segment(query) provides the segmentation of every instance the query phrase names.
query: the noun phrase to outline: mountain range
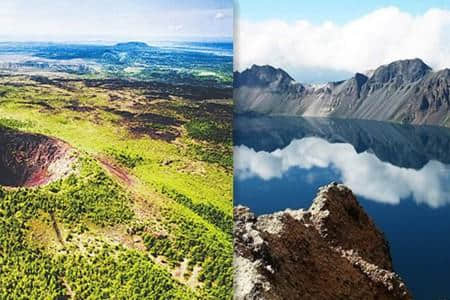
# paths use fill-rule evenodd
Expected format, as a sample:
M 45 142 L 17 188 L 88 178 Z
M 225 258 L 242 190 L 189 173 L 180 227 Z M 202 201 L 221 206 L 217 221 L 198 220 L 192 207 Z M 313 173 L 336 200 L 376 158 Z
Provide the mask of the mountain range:
M 297 115 L 315 117 L 326 117 L 379 120 L 384 121 L 393 121 L 414 124 L 426 124 L 450 127 L 450 69 L 435 71 L 419 58 L 397 61 L 379 67 L 372 71 L 363 73 L 357 73 L 350 79 L 318 85 L 304 84 L 297 82 L 284 70 L 270 66 L 260 66 L 254 65 L 245 71 L 234 73 L 234 98 L 236 102 L 235 109 L 236 113 L 251 113 L 271 115 Z

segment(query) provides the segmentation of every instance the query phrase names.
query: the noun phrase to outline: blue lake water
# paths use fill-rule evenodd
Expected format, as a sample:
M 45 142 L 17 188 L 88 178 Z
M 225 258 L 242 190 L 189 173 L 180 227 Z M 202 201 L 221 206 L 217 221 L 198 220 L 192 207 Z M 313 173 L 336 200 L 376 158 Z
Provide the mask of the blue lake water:
M 309 207 L 319 187 L 333 181 L 342 182 L 351 188 L 366 211 L 385 234 L 389 242 L 395 270 L 403 278 L 416 299 L 450 299 L 450 129 L 436 127 L 402 125 L 383 122 L 358 120 L 344 120 L 317 118 L 263 117 L 237 116 L 234 121 L 235 165 L 234 194 L 235 204 L 247 205 L 257 214 L 269 213 L 289 208 L 296 209 Z

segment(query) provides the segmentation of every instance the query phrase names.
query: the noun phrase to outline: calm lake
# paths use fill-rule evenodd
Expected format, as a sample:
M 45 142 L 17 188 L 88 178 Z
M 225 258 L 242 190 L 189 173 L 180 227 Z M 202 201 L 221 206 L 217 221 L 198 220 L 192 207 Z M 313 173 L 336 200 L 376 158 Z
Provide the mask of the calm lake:
M 247 205 L 257 214 L 265 214 L 290 208 L 295 209 L 309 207 L 319 187 L 333 181 L 342 182 L 351 188 L 366 211 L 385 234 L 389 242 L 395 270 L 407 284 L 416 299 L 450 299 L 450 129 L 428 126 L 414 126 L 362 120 L 344 120 L 320 118 L 264 117 L 237 116 L 234 121 L 234 158 L 235 162 L 234 193 L 235 204 Z

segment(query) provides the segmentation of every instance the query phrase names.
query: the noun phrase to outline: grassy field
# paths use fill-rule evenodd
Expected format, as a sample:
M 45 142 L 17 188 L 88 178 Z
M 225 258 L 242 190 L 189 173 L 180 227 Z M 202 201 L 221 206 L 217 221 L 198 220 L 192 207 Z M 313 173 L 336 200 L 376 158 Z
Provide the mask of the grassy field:
M 72 174 L 47 185 L 35 188 L 0 188 L 0 298 L 13 299 L 29 298 L 44 299 L 68 298 L 81 299 L 232 299 L 232 156 L 231 127 L 232 109 L 231 100 L 191 100 L 179 96 L 149 97 L 147 88 L 127 85 L 88 84 L 83 80 L 47 81 L 23 75 L 0 76 L 0 126 L 33 133 L 40 133 L 63 140 L 73 147 L 77 160 Z

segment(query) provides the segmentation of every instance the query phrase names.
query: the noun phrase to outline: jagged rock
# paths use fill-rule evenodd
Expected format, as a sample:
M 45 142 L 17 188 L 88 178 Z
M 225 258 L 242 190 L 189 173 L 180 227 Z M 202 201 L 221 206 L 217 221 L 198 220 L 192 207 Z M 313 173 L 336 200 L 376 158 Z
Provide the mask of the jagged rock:
M 450 70 L 446 69 L 435 72 L 420 59 L 408 59 L 393 62 L 379 67 L 368 76 L 357 72 L 351 79 L 338 82 L 333 82 L 318 86 L 296 83 L 285 71 L 268 66 L 255 66 L 241 73 L 234 73 L 235 83 L 234 98 L 236 102 L 235 109 L 237 113 L 253 113 L 275 115 L 295 115 L 360 119 L 385 120 L 416 124 L 427 124 L 449 126 L 450 108 Z
M 393 272 L 387 241 L 361 207 L 353 194 L 348 188 L 340 184 L 333 183 L 321 188 L 309 210 L 290 210 L 257 217 L 246 207 L 238 206 L 234 209 L 235 221 L 234 235 L 235 239 L 235 300 L 246 299 L 388 299 L 411 299 L 411 295 L 398 275 Z
M 381 66 L 376 69 L 370 78 L 370 83 L 387 83 L 393 81 L 397 81 L 397 83 L 401 84 L 413 82 L 423 78 L 423 77 L 429 73 L 432 69 L 421 60 L 416 58 L 416 59 L 405 60 L 401 60 L 390 63 L 390 64 Z
M 254 87 L 272 85 L 277 88 L 284 87 L 288 87 L 294 80 L 290 75 L 281 69 L 276 69 L 271 66 L 267 65 L 263 66 L 259 66 L 254 65 L 250 69 L 245 71 L 241 74 L 235 71 L 235 75 L 239 80 L 234 81 L 234 87 L 238 88 L 242 86 L 256 86 Z

